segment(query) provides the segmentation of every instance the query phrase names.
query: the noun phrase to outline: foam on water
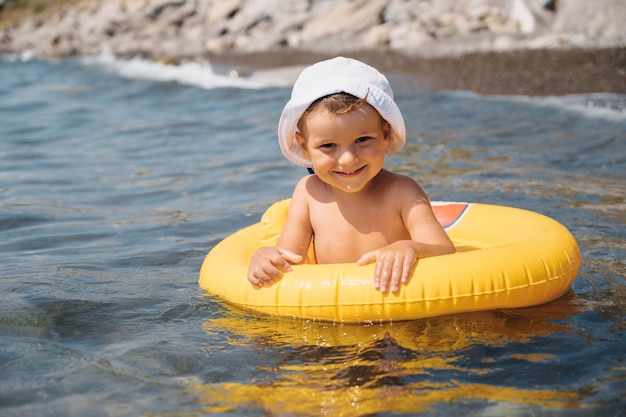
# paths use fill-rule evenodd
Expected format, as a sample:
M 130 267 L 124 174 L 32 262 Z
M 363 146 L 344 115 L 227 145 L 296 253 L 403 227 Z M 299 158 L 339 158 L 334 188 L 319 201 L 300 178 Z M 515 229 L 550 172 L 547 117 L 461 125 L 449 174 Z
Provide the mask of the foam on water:
M 525 101 L 531 104 L 556 108 L 579 113 L 586 117 L 612 120 L 617 122 L 626 120 L 626 96 L 617 94 L 605 93 L 593 93 L 591 94 L 575 94 L 563 96 L 533 97 L 521 96 L 517 99 Z
M 252 78 L 243 78 L 236 70 L 223 74 L 216 71 L 213 65 L 207 62 L 190 62 L 174 65 L 150 61 L 139 58 L 125 59 L 116 57 L 112 53 L 105 51 L 99 55 L 81 58 L 83 65 L 94 67 L 100 67 L 123 78 L 153 80 L 163 82 L 177 82 L 181 84 L 190 85 L 206 89 L 226 87 L 234 87 L 248 89 L 268 88 L 268 84 Z

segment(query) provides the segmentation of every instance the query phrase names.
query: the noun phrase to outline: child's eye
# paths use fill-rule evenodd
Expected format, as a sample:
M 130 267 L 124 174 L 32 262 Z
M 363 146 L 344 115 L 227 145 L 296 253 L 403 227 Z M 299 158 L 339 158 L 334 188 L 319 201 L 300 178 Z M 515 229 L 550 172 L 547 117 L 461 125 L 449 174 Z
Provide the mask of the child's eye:
M 332 148 L 336 145 L 332 143 L 326 143 L 321 145 L 320 144 L 319 148 Z
M 362 143 L 372 139 L 372 137 L 370 136 L 362 136 L 364 137 L 359 137 L 356 141 L 356 143 Z

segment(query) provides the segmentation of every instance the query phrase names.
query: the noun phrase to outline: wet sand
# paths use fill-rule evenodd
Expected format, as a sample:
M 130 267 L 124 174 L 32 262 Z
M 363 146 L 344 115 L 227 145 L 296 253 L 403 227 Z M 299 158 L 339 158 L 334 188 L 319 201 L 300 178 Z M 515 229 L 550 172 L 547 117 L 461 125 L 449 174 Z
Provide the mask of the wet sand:
M 507 52 L 480 52 L 454 56 L 427 58 L 386 51 L 359 51 L 344 54 L 369 63 L 388 75 L 404 76 L 413 81 L 417 89 L 428 91 L 437 90 L 466 90 L 484 94 L 512 94 L 542 96 L 593 93 L 607 93 L 626 94 L 626 47 L 605 49 L 521 50 Z M 257 69 L 264 69 L 295 65 L 306 65 L 331 56 L 319 53 L 286 51 L 248 54 L 223 54 L 206 56 L 211 62 Z

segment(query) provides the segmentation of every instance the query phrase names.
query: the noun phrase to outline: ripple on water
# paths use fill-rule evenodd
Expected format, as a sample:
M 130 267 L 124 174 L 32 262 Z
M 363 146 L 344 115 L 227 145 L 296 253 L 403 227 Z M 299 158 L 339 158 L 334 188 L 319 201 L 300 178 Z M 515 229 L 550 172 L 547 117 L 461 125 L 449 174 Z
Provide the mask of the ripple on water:
M 624 96 L 588 96 L 543 98 L 482 96 L 467 92 L 396 93 L 407 124 L 408 144 L 387 160 L 388 168 L 417 178 L 433 200 L 466 201 L 516 206 L 543 213 L 564 223 L 578 239 L 584 261 L 571 293 L 553 303 L 527 309 L 476 313 L 405 322 L 352 325 L 260 316 L 231 307 L 197 287 L 197 275 L 205 253 L 225 236 L 255 221 L 273 201 L 287 197 L 305 170 L 290 166 L 276 145 L 276 124 L 289 89 L 198 88 L 171 82 L 124 79 L 97 66 L 75 61 L 10 63 L 0 59 L 0 114 L 0 192 L 0 401 L 3 415 L 78 415 L 82 416 L 163 414 L 274 415 L 518 415 L 557 416 L 616 415 L 624 408 L 623 385 L 625 216 L 623 189 L 626 156 Z

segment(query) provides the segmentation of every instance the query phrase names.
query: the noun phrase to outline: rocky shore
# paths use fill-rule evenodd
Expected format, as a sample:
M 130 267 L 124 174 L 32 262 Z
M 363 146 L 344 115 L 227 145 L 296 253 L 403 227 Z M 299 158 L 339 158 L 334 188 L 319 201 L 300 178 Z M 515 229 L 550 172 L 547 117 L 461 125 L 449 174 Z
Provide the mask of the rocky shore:
M 30 16 L 19 24 L 3 28 L 0 52 L 17 53 L 28 51 L 41 58 L 62 58 L 80 55 L 92 55 L 107 51 L 121 57 L 140 57 L 171 63 L 208 60 L 228 65 L 262 68 L 306 64 L 318 59 L 340 54 L 356 57 L 371 63 L 384 71 L 415 76 L 426 89 L 465 89 L 485 93 L 508 93 L 542 95 L 594 92 L 626 93 L 626 2 L 621 0 L 417 0 L 82 0 L 43 14 Z

